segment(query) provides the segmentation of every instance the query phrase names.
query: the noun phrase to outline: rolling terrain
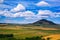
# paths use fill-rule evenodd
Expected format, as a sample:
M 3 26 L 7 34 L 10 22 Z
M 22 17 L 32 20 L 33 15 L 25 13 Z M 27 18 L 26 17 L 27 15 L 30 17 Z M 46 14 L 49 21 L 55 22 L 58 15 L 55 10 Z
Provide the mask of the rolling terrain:
M 42 36 L 41 35 L 45 37 L 43 38 L 51 37 L 51 40 L 53 40 L 57 39 L 55 40 L 60 39 L 60 35 L 59 37 L 60 33 L 60 26 L 52 22 L 50 22 L 46 20 L 42 20 L 40 21 L 36 23 L 36 22 L 32 24 L 21 25 L 13 24 L 5 24 L 7 25 L 3 24 L 0 24 L 0 34 L 13 34 L 14 36 L 14 38 L 20 39 L 18 38 L 23 39 L 27 37 Z M 40 24 L 40 22 L 41 22 L 41 23 Z M 46 22 L 47 22 L 47 23 L 46 24 Z M 57 37 L 56 38 L 56 36 L 57 36 Z

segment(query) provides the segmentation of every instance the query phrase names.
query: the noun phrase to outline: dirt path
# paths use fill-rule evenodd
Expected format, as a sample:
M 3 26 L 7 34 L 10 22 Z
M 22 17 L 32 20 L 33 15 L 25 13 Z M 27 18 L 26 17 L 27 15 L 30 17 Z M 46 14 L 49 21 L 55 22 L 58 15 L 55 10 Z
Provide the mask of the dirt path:
M 60 34 L 52 34 L 54 35 L 50 35 L 43 38 L 47 39 L 48 37 L 52 39 L 49 40 L 60 40 Z

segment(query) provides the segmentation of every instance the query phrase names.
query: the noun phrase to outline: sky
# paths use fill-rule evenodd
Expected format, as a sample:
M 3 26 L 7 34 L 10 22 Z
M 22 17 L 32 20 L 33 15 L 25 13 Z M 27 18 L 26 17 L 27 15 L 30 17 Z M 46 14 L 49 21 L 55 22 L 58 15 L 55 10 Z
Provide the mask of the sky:
M 42 19 L 46 19 L 58 24 L 60 24 L 60 0 L 0 0 L 0 23 L 11 23 L 22 24 L 26 24 L 35 22 Z

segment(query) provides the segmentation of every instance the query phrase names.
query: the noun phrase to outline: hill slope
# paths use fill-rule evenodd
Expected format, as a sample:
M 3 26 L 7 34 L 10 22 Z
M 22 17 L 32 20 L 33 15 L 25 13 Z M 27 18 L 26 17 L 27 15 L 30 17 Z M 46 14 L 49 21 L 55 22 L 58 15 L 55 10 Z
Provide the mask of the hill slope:
M 53 25 L 57 25 L 51 21 L 45 19 L 41 19 L 43 20 L 40 20 L 36 22 L 32 23 L 35 24 L 42 24 Z

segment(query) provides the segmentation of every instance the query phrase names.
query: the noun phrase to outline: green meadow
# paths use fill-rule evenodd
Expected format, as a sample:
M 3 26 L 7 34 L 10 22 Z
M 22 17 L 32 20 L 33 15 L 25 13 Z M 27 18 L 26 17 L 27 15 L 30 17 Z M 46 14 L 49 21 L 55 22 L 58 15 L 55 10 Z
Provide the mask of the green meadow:
M 51 29 L 38 26 L 13 26 L 9 25 L 11 26 L 0 27 L 0 34 L 13 34 L 14 36 L 14 38 L 20 39 L 18 38 L 23 39 L 27 37 L 29 37 L 39 36 L 43 35 L 41 36 L 46 36 L 54 34 L 60 34 L 60 30 L 59 29 L 51 28 Z M 46 30 L 47 29 L 49 30 Z M 53 29 L 55 30 L 52 30 Z

